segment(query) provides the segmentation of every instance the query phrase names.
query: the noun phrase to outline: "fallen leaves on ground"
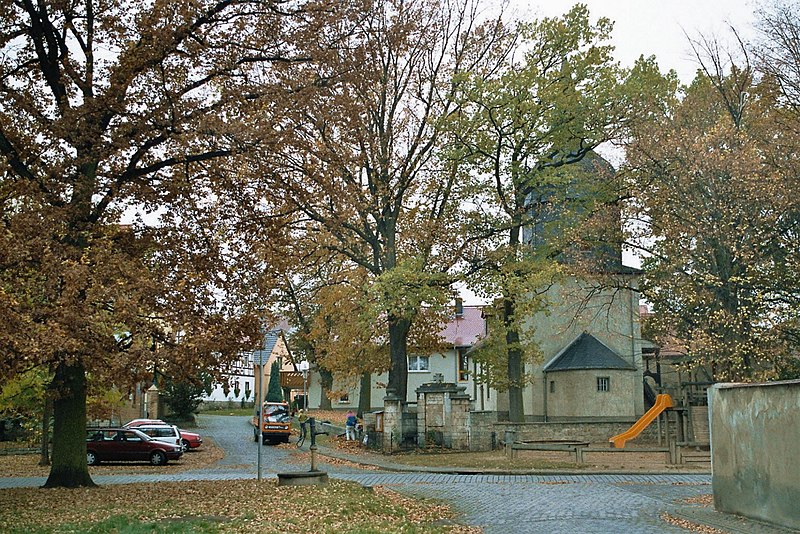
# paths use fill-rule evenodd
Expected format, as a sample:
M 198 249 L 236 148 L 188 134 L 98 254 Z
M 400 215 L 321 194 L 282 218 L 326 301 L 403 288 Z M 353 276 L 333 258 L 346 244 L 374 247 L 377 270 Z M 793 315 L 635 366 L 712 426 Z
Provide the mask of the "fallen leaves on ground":
M 662 513 L 660 517 L 664 521 L 671 524 L 690 531 L 693 532 L 698 532 L 704 534 L 727 534 L 726 532 L 706 525 L 702 525 L 683 519 L 678 518 L 666 513 Z
M 143 523 L 167 521 L 174 523 L 202 520 L 211 522 L 210 532 L 373 532 L 441 532 L 474 533 L 482 530 L 448 523 L 452 521 L 453 515 L 450 509 L 440 503 L 405 497 L 382 487 L 371 491 L 351 482 L 331 480 L 327 486 L 278 487 L 275 480 L 235 480 L 223 481 L 164 482 L 147 484 L 112 485 L 95 488 L 61 489 L 18 488 L 0 491 L 0 524 L 13 526 L 18 533 L 46 526 L 62 531 L 84 531 L 92 524 L 101 528 L 116 518 L 123 517 L 130 521 Z
M 224 457 L 224 451 L 215 444 L 210 438 L 206 438 L 203 444 L 200 448 L 188 451 L 178 460 L 171 460 L 164 466 L 153 466 L 146 462 L 121 462 L 103 463 L 98 466 L 89 466 L 90 475 L 141 474 L 153 474 L 172 473 L 203 468 L 211 466 Z M 0 456 L 0 477 L 47 477 L 51 467 L 39 465 L 40 456 L 36 454 L 27 454 L 23 455 L 16 455 Z
M 713 494 L 704 494 L 684 499 L 680 502 L 688 504 L 696 504 L 704 506 L 713 506 Z

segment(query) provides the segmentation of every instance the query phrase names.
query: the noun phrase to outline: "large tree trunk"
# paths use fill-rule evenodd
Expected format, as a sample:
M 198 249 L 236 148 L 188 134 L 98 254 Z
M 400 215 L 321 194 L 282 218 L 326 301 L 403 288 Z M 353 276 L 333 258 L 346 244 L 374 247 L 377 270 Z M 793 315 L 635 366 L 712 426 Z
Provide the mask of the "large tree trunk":
M 43 487 L 92 487 L 96 486 L 89 474 L 86 455 L 86 378 L 84 366 L 78 362 L 68 364 L 63 362 L 58 365 L 51 387 L 53 395 L 53 416 L 54 414 L 52 464 L 49 476 Z
M 522 352 L 519 343 L 519 333 L 513 319 L 515 311 L 515 305 L 513 297 L 506 297 L 504 301 L 504 323 L 506 331 L 506 342 L 508 349 L 508 375 L 509 385 L 508 389 L 509 403 L 509 420 L 512 422 L 524 422 L 524 412 L 522 378 L 524 372 L 522 360 Z
M 395 395 L 407 401 L 407 383 L 408 373 L 407 350 L 407 338 L 411 323 L 410 319 L 405 319 L 389 316 L 389 333 L 391 366 L 389 372 L 387 391 L 393 390 Z
M 42 427 L 42 432 L 40 446 L 40 457 L 39 466 L 50 466 L 50 460 L 49 446 L 50 436 L 50 421 L 52 414 L 52 401 L 48 391 L 46 391 L 44 401 L 42 417 L 41 423 Z
M 332 408 L 331 400 L 328 394 L 331 390 L 333 383 L 333 376 L 330 371 L 322 367 L 318 367 L 320 376 L 321 394 L 319 405 L 321 410 L 331 410 Z
M 361 375 L 360 384 L 360 389 L 358 410 L 357 415 L 359 418 L 363 418 L 363 413 L 371 411 L 371 391 L 372 387 L 371 374 L 370 372 L 365 372 Z

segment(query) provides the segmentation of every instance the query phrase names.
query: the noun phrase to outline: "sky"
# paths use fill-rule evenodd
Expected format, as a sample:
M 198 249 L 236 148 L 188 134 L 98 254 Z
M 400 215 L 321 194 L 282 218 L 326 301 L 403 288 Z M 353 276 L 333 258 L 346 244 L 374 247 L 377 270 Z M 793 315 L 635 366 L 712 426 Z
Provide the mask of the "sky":
M 731 36 L 727 24 L 732 24 L 742 36 L 746 38 L 753 35 L 754 12 L 757 5 L 753 0 L 582 0 L 588 7 L 592 21 L 602 16 L 615 22 L 612 41 L 616 48 L 616 56 L 623 66 L 631 66 L 640 55 L 655 55 L 662 72 L 674 68 L 682 82 L 687 84 L 693 79 L 697 66 L 692 54 L 686 35 L 695 38 L 701 33 L 707 36 L 714 35 L 724 40 Z M 510 0 L 509 7 L 522 19 L 559 16 L 569 10 L 576 2 L 567 0 Z

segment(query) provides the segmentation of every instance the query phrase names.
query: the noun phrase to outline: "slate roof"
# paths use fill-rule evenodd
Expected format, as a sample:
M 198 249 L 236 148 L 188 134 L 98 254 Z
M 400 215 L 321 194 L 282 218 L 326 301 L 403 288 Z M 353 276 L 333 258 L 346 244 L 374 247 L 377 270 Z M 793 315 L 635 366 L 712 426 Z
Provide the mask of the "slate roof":
M 254 362 L 260 365 L 267 362 L 275 346 L 282 331 L 279 329 L 274 330 L 269 330 L 264 333 L 264 337 L 263 346 L 259 349 L 254 351 L 253 354 Z
M 546 372 L 591 369 L 605 369 L 636 370 L 636 367 L 624 359 L 592 335 L 584 332 L 552 358 L 542 369 Z

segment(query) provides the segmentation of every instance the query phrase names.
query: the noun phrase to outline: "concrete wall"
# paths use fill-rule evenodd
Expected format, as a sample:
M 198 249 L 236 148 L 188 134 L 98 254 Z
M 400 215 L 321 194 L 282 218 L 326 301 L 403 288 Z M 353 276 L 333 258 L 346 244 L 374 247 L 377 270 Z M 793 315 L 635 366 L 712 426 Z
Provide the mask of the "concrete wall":
M 800 380 L 760 384 L 717 384 L 708 391 L 709 403 L 712 464 L 712 478 L 715 506 L 718 511 L 734 513 L 800 530 Z
M 573 418 L 601 418 L 628 421 L 636 421 L 636 405 L 631 393 L 638 386 L 641 391 L 641 374 L 635 371 L 624 370 L 594 369 L 590 370 L 558 371 L 546 374 L 547 384 L 545 391 L 546 398 L 545 413 L 548 421 Z M 609 377 L 609 391 L 597 391 L 597 377 Z

